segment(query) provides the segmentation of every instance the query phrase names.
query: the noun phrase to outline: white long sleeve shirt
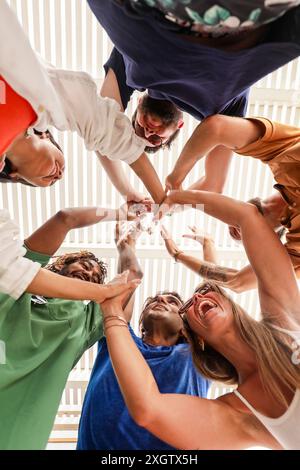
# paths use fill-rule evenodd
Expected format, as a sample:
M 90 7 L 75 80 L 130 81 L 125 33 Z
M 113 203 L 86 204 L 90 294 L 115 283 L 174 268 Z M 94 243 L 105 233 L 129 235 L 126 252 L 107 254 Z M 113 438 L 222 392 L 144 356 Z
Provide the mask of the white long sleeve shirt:
M 88 150 L 96 151 L 112 160 L 121 160 L 129 164 L 135 162 L 143 153 L 145 146 L 145 141 L 136 135 L 129 119 L 120 109 L 119 104 L 114 100 L 99 96 L 96 83 L 89 74 L 82 72 L 62 70 L 47 65 L 47 73 L 58 96 L 67 122 L 62 126 L 56 121 L 54 116 L 48 113 L 43 113 L 34 125 L 37 130 L 43 131 L 52 125 L 61 131 L 70 131 L 75 132 L 83 139 Z
M 77 132 L 84 140 L 88 150 L 98 151 L 112 160 L 122 160 L 129 164 L 137 160 L 143 153 L 146 143 L 134 133 L 130 120 L 122 113 L 118 104 L 113 100 L 98 96 L 96 83 L 88 74 L 81 72 L 62 70 L 57 69 L 44 63 L 32 49 L 27 37 L 13 12 L 9 7 L 5 0 L 0 0 L 0 73 L 15 91 L 28 101 L 32 106 L 38 117 L 37 122 L 33 124 L 37 130 L 44 131 L 53 126 L 59 130 Z
M 28 259 L 24 258 L 26 250 L 23 246 L 23 243 L 20 239 L 18 226 L 13 222 L 7 210 L 0 209 L 0 292 L 7 294 L 11 297 L 18 299 L 24 292 L 36 275 L 41 267 L 39 263 L 33 262 Z

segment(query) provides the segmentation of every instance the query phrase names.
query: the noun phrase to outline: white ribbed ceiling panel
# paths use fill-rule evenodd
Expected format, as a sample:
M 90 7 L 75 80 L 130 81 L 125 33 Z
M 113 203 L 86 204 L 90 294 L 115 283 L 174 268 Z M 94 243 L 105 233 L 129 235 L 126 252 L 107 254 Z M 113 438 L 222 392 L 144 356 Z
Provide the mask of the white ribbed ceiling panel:
M 16 12 L 34 48 L 48 61 L 57 67 L 88 71 L 100 83 L 104 76 L 103 64 L 109 56 L 112 46 L 106 34 L 92 15 L 85 0 L 9 0 L 8 2 Z M 19 185 L 1 185 L 0 204 L 8 208 L 21 227 L 24 236 L 28 235 L 58 210 L 64 207 L 94 205 L 115 207 L 121 204 L 122 200 L 111 184 L 94 155 L 86 150 L 81 139 L 73 133 L 54 133 L 64 150 L 67 163 L 64 180 L 49 189 L 33 189 Z M 252 90 L 248 115 L 260 115 L 294 125 L 300 125 L 300 60 L 296 60 L 261 80 Z M 162 288 L 178 289 L 184 297 L 190 294 L 199 279 L 193 274 L 172 262 L 164 248 L 158 232 L 152 236 L 144 235 L 138 243 L 138 253 L 146 270 L 142 289 L 137 297 L 136 315 L 145 297 Z M 180 247 L 192 251 L 200 249 L 192 242 L 183 240 L 181 236 L 187 229 L 188 225 L 194 224 L 215 236 L 220 263 L 232 266 L 242 265 L 245 261 L 243 249 L 231 240 L 224 225 L 192 210 L 173 217 L 167 222 Z M 242 200 L 255 196 L 265 197 L 272 191 L 273 179 L 269 169 L 253 159 L 235 156 L 230 170 L 225 193 Z M 109 257 L 112 277 L 116 268 L 116 252 L 114 248 L 114 225 L 110 223 L 74 231 L 66 239 L 62 250 L 71 250 L 88 247 L 104 258 Z M 195 120 L 185 115 L 186 124 L 171 151 L 151 157 L 159 175 L 163 181 L 172 168 L 185 142 L 196 124 Z M 187 178 L 186 186 L 203 175 L 203 160 Z M 237 297 L 246 307 L 251 304 L 255 312 L 257 308 L 256 302 L 250 302 L 251 293 Z M 129 168 L 125 167 L 135 186 L 142 191 L 144 187 Z M 136 95 L 127 110 L 129 115 L 136 106 Z
M 103 65 L 109 56 L 112 45 L 90 11 L 85 0 L 11 0 L 7 1 L 16 12 L 34 48 L 48 61 L 57 67 L 88 71 L 99 83 L 103 77 Z M 50 189 L 32 189 L 18 185 L 0 185 L 0 205 L 8 208 L 26 236 L 39 226 L 58 210 L 65 207 L 93 205 L 116 207 L 123 202 L 112 186 L 94 155 L 86 151 L 81 139 L 72 133 L 55 134 L 65 153 L 66 169 L 64 180 Z M 143 283 L 136 296 L 134 324 L 137 328 L 140 309 L 146 297 L 162 289 L 178 290 L 185 299 L 189 296 L 199 281 L 197 276 L 170 259 L 157 232 L 151 237 L 144 235 L 139 242 L 137 251 L 145 274 Z M 300 60 L 295 60 L 283 68 L 263 79 L 252 90 L 248 114 L 265 116 L 278 121 L 298 126 L 300 121 Z M 189 211 L 183 214 L 176 215 L 168 222 L 175 239 L 182 249 L 193 251 L 200 249 L 192 242 L 183 240 L 181 236 L 192 223 L 215 236 L 218 249 L 220 263 L 233 267 L 242 267 L 245 263 L 243 248 L 231 240 L 224 225 L 199 213 Z M 265 166 L 249 158 L 234 157 L 229 175 L 225 193 L 242 200 L 257 196 L 266 197 L 272 190 L 273 180 L 270 172 Z M 62 251 L 90 248 L 109 263 L 110 278 L 115 274 L 117 262 L 114 246 L 113 224 L 100 225 L 72 232 L 66 239 Z M 186 124 L 171 152 L 167 152 L 151 157 L 159 175 L 163 181 L 173 167 L 182 147 L 197 123 L 190 117 L 186 116 Z M 255 291 L 234 297 L 250 312 L 257 317 L 259 312 Z M 93 361 L 94 353 L 88 353 L 79 364 L 72 376 L 86 379 Z M 189 176 L 186 183 L 190 184 L 204 174 L 202 161 Z M 126 168 L 136 188 L 142 191 L 143 187 L 131 171 Z M 128 111 L 129 115 L 136 104 L 136 97 L 134 97 Z

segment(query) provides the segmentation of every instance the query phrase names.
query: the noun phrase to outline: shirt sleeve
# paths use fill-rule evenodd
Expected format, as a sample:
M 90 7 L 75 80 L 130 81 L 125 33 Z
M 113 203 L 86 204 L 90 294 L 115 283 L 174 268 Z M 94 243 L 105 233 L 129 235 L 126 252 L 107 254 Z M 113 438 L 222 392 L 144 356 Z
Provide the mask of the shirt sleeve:
M 220 114 L 231 116 L 240 117 L 244 117 L 246 114 L 248 105 L 249 95 L 249 90 L 247 90 L 241 94 L 237 97 L 232 100 L 221 110 Z
M 122 103 L 124 110 L 126 109 L 131 97 L 135 90 L 126 84 L 126 74 L 124 60 L 122 54 L 115 48 L 113 48 L 112 52 L 108 60 L 104 65 L 105 74 L 107 74 L 110 68 L 114 71 L 118 84 Z
M 26 247 L 26 244 L 24 244 L 25 250 L 26 248 L 26 253 L 25 258 L 35 262 L 38 262 L 43 267 L 44 267 L 50 262 L 48 261 L 52 258 L 49 255 L 37 252 L 30 250 Z
M 18 227 L 11 219 L 8 212 L 5 210 L 1 210 L 0 213 L 0 292 L 6 294 L 15 299 L 17 299 L 23 294 L 38 272 L 41 267 L 40 264 L 24 257 L 26 250 L 23 246 L 23 242 L 20 240 Z
M 97 342 L 101 340 L 104 336 L 103 319 L 101 309 L 99 305 L 94 302 L 89 302 L 85 309 L 86 318 L 83 341 L 82 342 L 76 358 L 74 362 L 73 368 L 85 352 L 89 349 Z
M 101 308 L 97 303 L 93 302 L 89 302 L 87 306 L 86 313 L 86 322 L 85 326 L 86 338 L 84 349 L 87 350 L 92 346 L 104 336 L 103 322 L 103 318 Z
M 105 155 L 111 160 L 121 160 L 130 165 L 140 158 L 145 148 L 145 141 L 136 135 L 130 120 L 121 110 L 119 105 L 116 101 L 109 98 L 104 98 L 96 95 L 89 110 L 90 116 L 89 123 L 85 128 L 82 134 L 84 138 L 87 149 L 93 151 L 99 151 L 101 155 Z M 89 132 L 89 128 L 93 128 L 93 132 Z

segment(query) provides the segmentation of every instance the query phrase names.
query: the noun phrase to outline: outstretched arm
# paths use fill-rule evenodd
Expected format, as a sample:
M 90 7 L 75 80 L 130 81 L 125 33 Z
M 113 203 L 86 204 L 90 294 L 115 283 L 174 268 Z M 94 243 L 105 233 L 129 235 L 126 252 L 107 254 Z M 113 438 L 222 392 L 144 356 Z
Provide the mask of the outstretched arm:
M 118 265 L 118 273 L 121 273 L 125 271 L 129 271 L 128 280 L 135 279 L 143 279 L 143 272 L 141 267 L 136 256 L 135 248 L 136 240 L 140 233 L 138 231 L 134 234 L 128 234 L 126 238 L 120 241 L 120 224 L 117 224 L 116 231 L 116 243 L 119 254 Z M 129 324 L 132 318 L 134 303 L 135 293 L 133 292 L 130 296 L 130 298 L 125 301 L 126 308 L 123 303 L 123 307 L 124 311 L 124 316 Z
M 219 193 L 223 193 L 224 187 L 226 182 L 229 169 L 233 154 L 232 149 L 222 146 L 218 146 L 208 153 L 205 158 L 205 174 L 202 178 L 195 182 L 192 186 L 187 189 L 192 190 L 199 190 L 215 192 Z
M 136 286 L 136 282 L 132 280 L 126 283 L 111 285 L 110 284 L 102 285 L 70 278 L 53 273 L 46 269 L 41 268 L 27 288 L 25 292 L 47 297 L 60 298 L 74 300 L 90 300 L 101 304 L 104 301 L 119 294 L 128 293 L 131 291 L 132 286 Z
M 98 158 L 106 172 L 112 183 L 120 194 L 129 201 L 134 201 L 139 202 L 145 198 L 137 191 L 133 188 L 124 170 L 121 162 L 117 160 L 112 161 L 98 152 L 96 152 Z M 122 112 L 124 112 L 118 82 L 114 71 L 110 68 L 108 71 L 101 88 L 100 93 L 102 97 L 107 97 L 113 99 L 119 103 Z
M 292 320 L 300 322 L 300 296 L 296 278 L 292 264 L 286 250 L 275 233 L 269 226 L 264 218 L 252 204 L 244 203 L 222 195 L 203 191 L 172 191 L 167 202 L 174 204 L 190 204 L 227 224 L 240 227 L 244 246 L 251 265 L 257 278 L 261 307 L 263 315 L 279 323 L 285 323 Z
M 175 189 L 179 188 L 186 176 L 194 166 L 198 160 L 213 151 L 215 152 L 219 146 L 223 146 L 229 149 L 234 150 L 241 148 L 257 140 L 263 134 L 263 128 L 257 121 L 253 121 L 242 118 L 232 117 L 221 115 L 215 115 L 207 118 L 199 124 L 190 138 L 184 147 L 178 159 L 172 172 L 168 177 L 166 181 L 166 185 L 168 189 Z
M 80 228 L 92 225 L 102 221 L 110 221 L 119 220 L 123 215 L 120 210 L 102 208 L 98 207 L 89 207 L 87 208 L 70 208 L 61 210 L 50 219 L 25 240 L 25 244 L 28 249 L 45 254 L 52 255 L 59 249 L 69 231 L 76 228 Z
M 161 204 L 164 199 L 166 195 L 161 183 L 155 170 L 147 155 L 143 153 L 140 158 L 130 165 L 133 170 L 136 174 L 142 181 L 149 192 L 152 198 L 156 204 Z
M 240 270 L 224 267 L 217 264 L 215 247 L 212 240 L 206 237 L 202 237 L 203 255 L 204 260 L 199 259 L 180 250 L 164 227 L 163 226 L 162 234 L 167 250 L 172 257 L 200 276 L 204 279 L 212 281 L 223 287 L 227 288 L 237 293 L 240 293 L 255 288 L 257 285 L 257 280 L 254 272 L 250 265 Z M 193 235 L 185 236 L 186 237 L 195 239 Z

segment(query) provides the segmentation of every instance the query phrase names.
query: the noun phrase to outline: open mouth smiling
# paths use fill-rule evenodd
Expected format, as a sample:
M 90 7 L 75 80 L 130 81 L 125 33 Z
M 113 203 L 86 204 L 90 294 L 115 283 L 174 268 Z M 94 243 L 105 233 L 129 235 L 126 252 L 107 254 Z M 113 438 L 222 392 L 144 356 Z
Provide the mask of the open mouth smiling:
M 204 299 L 200 301 L 197 307 L 197 309 L 201 317 L 204 318 L 208 313 L 210 311 L 218 306 L 216 303 L 211 300 L 205 299 L 204 297 Z

